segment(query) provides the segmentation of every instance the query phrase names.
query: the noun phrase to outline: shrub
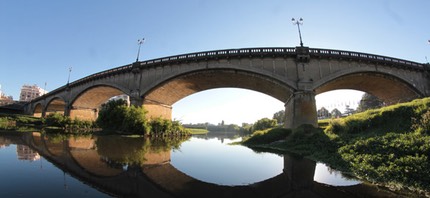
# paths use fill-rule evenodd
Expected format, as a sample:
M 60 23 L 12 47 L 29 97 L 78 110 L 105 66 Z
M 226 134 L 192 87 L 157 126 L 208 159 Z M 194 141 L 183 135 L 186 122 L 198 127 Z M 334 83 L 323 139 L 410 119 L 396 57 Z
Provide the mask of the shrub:
M 258 144 L 268 144 L 277 141 L 281 140 L 285 140 L 287 136 L 291 133 L 291 129 L 279 128 L 272 128 L 274 129 L 269 129 L 257 131 L 252 134 L 251 137 L 248 138 L 243 141 L 243 144 L 247 145 Z
M 99 112 L 98 117 L 96 121 L 97 125 L 104 129 L 117 130 L 121 130 L 123 122 L 126 116 L 126 114 L 127 104 L 125 100 L 114 100 L 106 103 L 102 105 Z
M 124 112 L 125 117 L 124 118 L 120 128 L 121 131 L 130 132 L 136 134 L 147 135 L 151 132 L 151 128 L 146 118 L 146 112 L 143 107 L 139 107 L 131 106 L 130 107 L 126 107 L 122 109 Z
M 65 127 L 71 124 L 71 120 L 70 118 L 63 115 L 59 113 L 53 113 L 48 115 L 47 115 L 45 119 L 45 124 L 48 126 L 58 127 L 63 128 L 67 128 Z
M 132 134 L 164 136 L 165 135 L 187 135 L 190 133 L 178 122 L 160 118 L 156 118 L 149 121 L 146 117 L 147 113 L 143 107 L 138 107 L 132 106 L 128 107 L 125 101 L 118 100 L 120 101 L 110 101 L 102 106 L 97 120 L 97 124 L 104 129 L 117 131 L 118 132 Z
M 254 123 L 253 128 L 252 130 L 254 131 L 263 130 L 275 127 L 277 124 L 277 123 L 276 119 L 263 118 Z
M 430 135 L 430 110 L 427 110 L 427 112 L 421 115 L 421 118 L 419 120 L 415 118 L 413 120 L 412 130 L 413 130 L 419 133 L 424 134 Z

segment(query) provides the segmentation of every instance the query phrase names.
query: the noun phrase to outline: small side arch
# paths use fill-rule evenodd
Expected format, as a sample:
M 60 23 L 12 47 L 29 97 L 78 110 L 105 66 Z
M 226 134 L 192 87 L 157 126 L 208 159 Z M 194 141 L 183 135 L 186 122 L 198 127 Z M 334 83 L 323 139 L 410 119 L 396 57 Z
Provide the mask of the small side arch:
M 47 116 L 48 115 L 54 113 L 59 113 L 63 115 L 65 115 L 66 103 L 65 101 L 62 97 L 58 96 L 57 96 L 53 98 L 47 103 L 45 111 Z
M 97 119 L 98 113 L 100 106 L 111 98 L 117 96 L 127 94 L 122 90 L 114 86 L 103 84 L 91 86 L 87 88 L 78 94 L 72 99 L 70 104 L 69 109 L 68 115 L 72 118 L 76 118 L 84 120 L 93 120 Z
M 44 113 L 43 109 L 44 109 L 42 104 L 40 103 L 39 103 L 35 104 L 35 105 L 32 113 L 34 117 L 43 117 Z

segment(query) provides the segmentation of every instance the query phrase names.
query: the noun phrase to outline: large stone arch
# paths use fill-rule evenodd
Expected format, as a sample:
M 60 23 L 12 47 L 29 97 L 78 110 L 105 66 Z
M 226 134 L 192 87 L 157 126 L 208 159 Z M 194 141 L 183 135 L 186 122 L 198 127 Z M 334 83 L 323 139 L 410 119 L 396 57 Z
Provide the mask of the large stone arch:
M 155 117 L 160 116 L 171 120 L 172 105 L 181 99 L 198 92 L 216 88 L 242 88 L 257 91 L 273 97 L 283 102 L 287 101 L 290 96 L 294 92 L 294 88 L 288 84 L 272 77 L 248 71 L 232 69 L 213 69 L 209 70 L 198 70 L 185 73 L 162 80 L 159 80 L 162 82 L 157 82 L 145 92 L 142 97 L 144 99 L 143 104 L 146 109 L 150 112 L 150 116 Z
M 64 115 L 66 107 L 66 102 L 62 97 L 58 96 L 53 98 L 46 104 L 45 110 L 44 108 L 45 115 L 48 115 L 54 113 L 59 113 L 63 115 Z
M 109 85 L 104 84 L 101 84 L 88 87 L 84 90 L 78 94 L 71 100 L 69 108 L 69 116 L 72 118 L 76 118 L 86 120 L 95 120 L 98 115 L 98 111 L 101 105 L 111 98 L 115 96 L 126 94 L 127 93 L 117 87 Z
M 350 72 L 343 74 L 338 74 L 329 76 L 321 81 L 324 83 L 316 83 L 314 89 L 316 94 L 324 93 L 324 92 L 341 89 L 349 89 L 362 91 L 373 95 L 377 97 L 383 101 L 387 104 L 391 104 L 408 101 L 417 98 L 424 96 L 420 92 L 407 82 L 399 77 L 386 73 L 379 72 L 375 71 L 362 71 L 360 72 Z

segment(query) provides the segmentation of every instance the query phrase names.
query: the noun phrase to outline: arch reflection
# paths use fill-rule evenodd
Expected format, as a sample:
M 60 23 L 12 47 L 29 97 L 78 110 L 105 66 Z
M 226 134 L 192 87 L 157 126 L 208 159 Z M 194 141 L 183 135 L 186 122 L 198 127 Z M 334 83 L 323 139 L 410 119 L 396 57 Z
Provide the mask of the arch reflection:
M 283 172 L 276 176 L 260 182 L 245 186 L 223 186 L 200 181 L 185 174 L 170 164 L 170 149 L 177 147 L 184 140 L 158 140 L 152 141 L 142 138 L 111 136 L 95 136 L 64 138 L 52 137 L 37 133 L 27 133 L 22 135 L 20 143 L 24 143 L 36 151 L 46 159 L 64 171 L 68 172 L 74 177 L 94 187 L 110 194 L 122 197 L 368 197 L 389 197 L 397 195 L 364 184 L 342 187 L 336 187 L 318 183 L 313 180 L 316 163 L 313 161 L 284 154 Z

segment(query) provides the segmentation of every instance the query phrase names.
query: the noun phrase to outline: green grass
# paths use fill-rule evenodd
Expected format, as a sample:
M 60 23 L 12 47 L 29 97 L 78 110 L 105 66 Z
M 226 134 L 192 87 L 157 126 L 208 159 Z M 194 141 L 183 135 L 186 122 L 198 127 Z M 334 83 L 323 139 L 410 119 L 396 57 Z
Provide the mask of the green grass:
M 331 119 L 321 119 L 323 120 L 318 120 L 318 127 L 324 129 L 329 125 Z
M 3 130 L 9 131 L 11 130 L 20 132 L 39 131 L 41 126 L 43 123 L 42 118 L 38 118 L 26 115 L 5 114 L 0 114 L 0 129 Z
M 321 161 L 334 168 L 370 182 L 396 189 L 407 189 L 419 192 L 430 193 L 430 145 L 430 98 L 425 98 L 406 103 L 399 104 L 360 113 L 344 118 L 319 121 L 321 128 L 315 129 L 303 126 L 291 131 L 286 139 L 277 135 L 271 130 L 255 133 L 249 138 L 241 143 L 254 148 L 272 149 L 278 151 L 286 151 L 298 154 L 317 161 Z
M 292 131 L 288 129 L 282 128 L 273 128 L 269 129 L 256 131 L 252 134 L 252 136 L 244 138 L 244 140 L 242 141 L 244 145 L 254 145 L 259 144 L 270 143 L 275 142 L 281 140 L 285 140 L 288 135 L 291 134 Z
M 189 130 L 189 132 L 193 135 L 203 134 L 207 134 L 209 131 L 207 129 L 193 128 L 187 128 L 185 129 Z

